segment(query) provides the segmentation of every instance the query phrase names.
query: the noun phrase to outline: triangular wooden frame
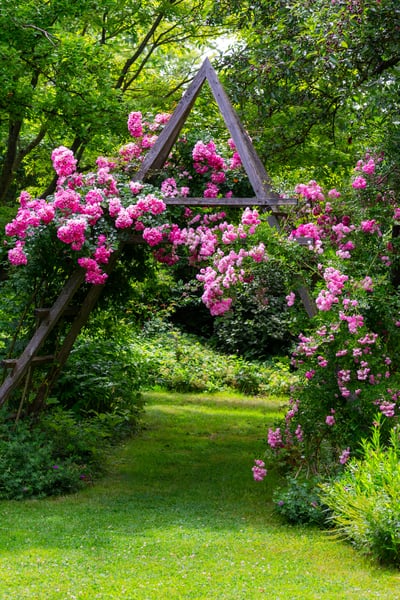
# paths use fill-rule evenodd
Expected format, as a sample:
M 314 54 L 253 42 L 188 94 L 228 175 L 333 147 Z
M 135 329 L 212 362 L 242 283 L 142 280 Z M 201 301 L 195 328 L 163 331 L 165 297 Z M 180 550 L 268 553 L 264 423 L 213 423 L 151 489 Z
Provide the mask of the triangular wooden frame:
M 280 198 L 272 189 L 269 177 L 218 78 L 208 59 L 205 59 L 200 69 L 182 98 L 156 142 L 145 158 L 134 178 L 139 181 L 144 180 L 163 167 L 205 81 L 207 80 L 228 130 L 231 135 L 255 194 L 254 198 L 188 198 L 178 197 L 165 199 L 168 204 L 218 206 L 259 206 L 272 211 L 268 218 L 269 224 L 279 229 L 279 224 L 275 213 L 279 210 L 279 206 L 296 204 L 296 200 Z M 65 285 L 58 298 L 36 331 L 19 358 L 5 361 L 13 369 L 0 386 L 0 407 L 4 403 L 26 375 L 29 379 L 31 366 L 50 361 L 54 364 L 40 386 L 33 405 L 38 409 L 43 405 L 48 393 L 66 361 L 76 338 L 86 321 L 105 285 L 91 287 L 61 347 L 55 356 L 37 356 L 48 336 L 58 323 L 84 279 L 84 271 L 78 268 Z M 302 288 L 301 292 L 304 305 L 311 317 L 316 311 L 310 302 L 306 289 Z M 111 271 L 120 253 L 115 252 L 105 270 Z
M 279 206 L 293 204 L 297 201 L 290 199 L 283 199 L 272 190 L 270 179 L 259 157 L 256 152 L 249 136 L 244 128 L 208 58 L 206 58 L 192 82 L 182 97 L 171 117 L 152 148 L 146 156 L 139 170 L 135 176 L 135 180 L 144 180 L 163 167 L 196 100 L 205 81 L 207 81 L 229 132 L 234 142 L 256 197 L 246 199 L 238 198 L 215 199 L 205 198 L 178 198 L 170 199 L 170 204 L 225 205 L 250 205 L 261 206 L 276 211 Z M 278 226 L 277 220 L 273 217 L 271 225 Z

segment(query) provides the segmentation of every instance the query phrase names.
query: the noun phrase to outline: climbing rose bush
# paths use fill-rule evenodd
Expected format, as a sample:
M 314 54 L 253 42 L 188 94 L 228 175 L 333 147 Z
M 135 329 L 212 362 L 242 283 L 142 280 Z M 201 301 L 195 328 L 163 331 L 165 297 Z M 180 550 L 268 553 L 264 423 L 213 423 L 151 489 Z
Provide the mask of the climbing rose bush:
M 172 265 L 183 259 L 198 268 L 197 280 L 203 287 L 202 300 L 215 317 L 234 309 L 236 291 L 252 281 L 254 266 L 268 259 L 270 252 L 278 253 L 292 283 L 287 290 L 287 310 L 292 316 L 292 329 L 299 337 L 292 358 L 292 367 L 299 375 L 299 384 L 293 388 L 285 418 L 268 432 L 266 443 L 274 459 L 297 468 L 303 464 L 316 471 L 326 464 L 342 465 L 357 451 L 359 440 L 368 433 L 377 413 L 384 415 L 383 428 L 388 430 L 396 424 L 400 411 L 399 375 L 399 249 L 400 207 L 390 184 L 390 167 L 380 155 L 368 154 L 357 163 L 352 180 L 343 190 L 324 190 L 315 180 L 296 186 L 299 204 L 284 220 L 280 231 L 272 234 L 265 215 L 247 207 L 235 223 L 228 222 L 225 213 L 168 206 L 168 198 L 201 195 L 205 198 L 238 195 L 243 183 L 243 171 L 239 157 L 231 140 L 224 152 L 214 140 L 198 140 L 191 144 L 184 136 L 151 186 L 135 180 L 135 174 L 169 117 L 164 114 L 156 116 L 152 123 L 145 121 L 139 112 L 129 114 L 128 125 L 133 141 L 123 146 L 115 159 L 98 157 L 96 170 L 84 175 L 78 172 L 75 157 L 66 147 L 53 150 L 52 161 L 59 180 L 54 197 L 33 200 L 27 192 L 22 192 L 17 216 L 5 229 L 10 238 L 9 259 L 13 265 L 28 268 L 35 251 L 35 240 L 53 231 L 64 262 L 67 257 L 85 270 L 87 283 L 98 285 L 106 281 L 105 267 L 114 251 L 133 234 L 138 235 L 148 244 L 157 260 Z M 306 318 L 298 290 L 306 285 L 315 308 L 315 316 Z M 261 471 L 255 470 L 257 480 L 261 480 Z
M 267 432 L 268 459 L 298 470 L 303 464 L 307 471 L 319 472 L 337 468 L 359 453 L 361 440 L 369 436 L 373 424 L 379 421 L 383 440 L 389 438 L 389 432 L 399 421 L 400 403 L 399 353 L 400 349 L 399 244 L 398 232 L 400 212 L 396 196 L 387 184 L 390 170 L 381 156 L 367 154 L 356 166 L 351 184 L 343 196 L 336 190 L 326 193 L 314 182 L 296 187 L 301 199 L 298 224 L 289 234 L 289 239 L 302 238 L 310 255 L 308 263 L 316 313 L 306 330 L 299 334 L 292 356 L 292 366 L 299 375 L 299 384 L 293 388 L 284 419 Z M 291 290 L 287 297 L 287 305 L 294 315 L 301 309 L 297 290 Z
M 108 264 L 111 254 L 133 234 L 139 234 L 154 249 L 157 260 L 174 265 L 183 256 L 193 265 L 200 264 L 214 255 L 213 267 L 209 267 L 199 276 L 205 287 L 203 299 L 213 315 L 221 314 L 230 308 L 231 299 L 223 298 L 223 291 L 243 280 L 244 272 L 242 265 L 252 259 L 259 261 L 265 258 L 263 248 L 236 251 L 231 249 L 227 254 L 217 248 L 230 245 L 251 235 L 260 221 L 256 210 L 246 209 L 238 226 L 228 223 L 224 213 L 208 214 L 196 214 L 186 207 L 176 222 L 171 221 L 173 214 L 167 213 L 165 199 L 178 196 L 185 197 L 190 193 L 189 183 L 194 179 L 197 192 L 201 175 L 204 197 L 214 197 L 218 194 L 232 195 L 233 191 L 229 186 L 229 180 L 238 181 L 242 176 L 241 162 L 232 140 L 228 140 L 228 158 L 222 157 L 213 141 L 197 141 L 192 150 L 191 164 L 188 169 L 176 164 L 171 156 L 166 166 L 165 174 L 160 173 L 160 186 L 144 184 L 135 180 L 135 175 L 147 151 L 154 145 L 160 131 L 170 118 L 168 114 L 158 114 L 152 123 L 144 121 L 140 112 L 132 112 L 128 119 L 128 129 L 135 141 L 121 147 L 116 159 L 97 158 L 97 170 L 84 175 L 76 171 L 77 161 L 70 150 L 62 146 L 53 151 L 51 157 L 58 180 L 55 194 L 45 199 L 34 199 L 26 192 L 21 193 L 19 210 L 15 219 L 6 226 L 6 234 L 10 237 L 9 262 L 15 266 L 27 265 L 37 250 L 36 242 L 46 228 L 53 227 L 58 240 L 70 250 L 73 260 L 85 270 L 87 284 L 103 285 L 108 277 L 103 267 Z M 61 255 L 65 261 L 65 250 Z

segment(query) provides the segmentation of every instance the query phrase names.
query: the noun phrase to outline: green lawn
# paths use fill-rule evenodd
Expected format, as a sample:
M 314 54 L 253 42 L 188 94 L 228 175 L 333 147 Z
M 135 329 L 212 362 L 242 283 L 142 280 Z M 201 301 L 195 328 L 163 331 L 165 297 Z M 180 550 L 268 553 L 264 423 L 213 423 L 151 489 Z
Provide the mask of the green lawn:
M 144 430 L 110 460 L 109 475 L 99 483 L 74 496 L 48 500 L 0 503 L 0 600 L 47 599 L 179 599 L 280 600 L 400 599 L 400 575 L 397 571 L 378 568 L 357 555 L 353 549 L 330 538 L 328 534 L 317 530 L 283 525 L 271 512 L 269 478 L 260 484 L 253 481 L 251 471 L 254 457 L 262 456 L 267 423 L 276 413 L 279 404 L 233 396 L 217 397 L 149 393 Z

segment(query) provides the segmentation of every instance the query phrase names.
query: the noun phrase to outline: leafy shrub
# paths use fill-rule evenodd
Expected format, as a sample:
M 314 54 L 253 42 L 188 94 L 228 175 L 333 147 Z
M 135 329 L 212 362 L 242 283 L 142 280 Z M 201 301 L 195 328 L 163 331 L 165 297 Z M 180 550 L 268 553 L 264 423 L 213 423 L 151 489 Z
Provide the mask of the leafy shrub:
M 273 498 L 276 512 L 288 522 L 292 524 L 313 524 L 322 527 L 326 527 L 328 523 L 329 512 L 327 506 L 321 502 L 319 495 L 318 483 L 318 479 L 301 479 L 289 476 L 287 479 L 287 485 L 284 489 L 277 488 L 274 492 Z
M 238 362 L 235 368 L 234 381 L 234 386 L 240 391 L 246 394 L 254 395 L 259 393 L 263 376 L 262 370 L 257 365 L 238 360 Z
M 132 350 L 141 354 L 142 360 L 149 365 L 147 388 L 158 386 L 169 390 L 182 392 L 201 391 L 213 392 L 222 389 L 226 384 L 227 380 L 232 381 L 233 377 L 233 367 L 223 356 L 216 353 L 209 348 L 196 336 L 184 334 L 166 322 L 161 322 L 157 319 L 147 323 L 142 334 L 132 339 L 131 344 Z
M 262 360 L 288 350 L 292 337 L 290 331 L 290 319 L 285 298 L 286 281 L 285 270 L 285 265 L 274 259 L 258 264 L 253 268 L 252 280 L 244 285 L 242 289 L 236 294 L 234 310 L 215 320 L 214 333 L 217 343 L 217 347 L 223 351 L 233 354 L 238 354 L 250 360 Z
M 132 351 L 140 354 L 142 360 L 148 367 L 147 388 L 157 386 L 174 391 L 187 392 L 198 391 L 213 392 L 225 389 L 234 389 L 250 395 L 269 393 L 287 393 L 295 376 L 289 373 L 289 367 L 283 362 L 272 363 L 250 361 L 238 356 L 224 354 L 216 351 L 202 339 L 192 335 L 184 333 L 168 324 L 157 320 L 148 322 L 141 335 L 132 338 L 131 345 Z
M 288 395 L 299 379 L 297 374 L 291 371 L 288 357 L 283 356 L 281 357 L 277 357 L 273 360 L 265 363 L 261 363 L 262 380 L 260 386 L 260 393 L 265 394 L 284 395 Z
M 39 421 L 22 420 L 16 425 L 4 415 L 0 427 L 0 498 L 15 499 L 50 496 L 75 492 L 104 471 L 108 452 L 111 445 L 130 435 L 137 426 L 136 414 L 132 419 L 127 411 L 94 415 L 84 419 L 80 418 L 72 411 L 65 411 L 58 407 L 42 415 Z
M 389 447 L 385 448 L 381 444 L 379 422 L 374 430 L 370 441 L 362 441 L 362 458 L 350 460 L 342 475 L 335 481 L 323 485 L 320 495 L 332 512 L 332 520 L 339 535 L 353 544 L 358 550 L 384 564 L 400 565 L 400 447 L 398 431 L 392 429 Z
M 114 412 L 121 409 L 127 409 L 131 415 L 136 411 L 138 417 L 143 405 L 140 391 L 147 379 L 148 373 L 147 362 L 139 352 L 129 346 L 126 342 L 112 336 L 104 335 L 100 331 L 96 334 L 86 333 L 80 337 L 70 355 L 63 373 L 59 379 L 53 393 L 64 408 L 72 408 L 77 412 Z
M 97 471 L 101 471 L 104 464 L 105 452 L 107 447 L 118 442 L 132 434 L 138 427 L 136 414 L 130 415 L 127 410 L 110 413 L 93 414 L 85 418 L 80 418 L 71 410 L 64 410 L 57 408 L 42 416 L 38 425 L 41 432 L 52 441 L 54 453 L 59 459 L 71 459 L 79 463 L 85 463 Z
M 28 423 L 19 423 L 15 429 L 3 425 L 0 443 L 0 498 L 11 499 L 18 499 L 70 493 L 78 490 L 82 485 L 87 474 L 82 466 L 75 463 L 73 459 L 67 457 L 60 459 L 56 455 L 52 441 L 40 430 L 31 430 Z
M 249 395 L 269 393 L 286 394 L 297 377 L 289 371 L 288 361 L 283 358 L 275 362 L 250 361 L 235 355 L 228 355 L 216 351 L 202 338 L 182 332 L 167 321 L 157 317 L 146 322 L 141 332 L 123 323 L 115 324 L 105 331 L 106 324 L 97 321 L 94 328 L 80 336 L 68 360 L 66 367 L 55 388 L 54 395 L 62 407 L 76 412 L 113 414 L 126 410 L 132 419 L 135 410 L 138 418 L 142 407 L 140 390 L 158 387 L 179 392 L 215 392 L 224 389 L 234 389 Z

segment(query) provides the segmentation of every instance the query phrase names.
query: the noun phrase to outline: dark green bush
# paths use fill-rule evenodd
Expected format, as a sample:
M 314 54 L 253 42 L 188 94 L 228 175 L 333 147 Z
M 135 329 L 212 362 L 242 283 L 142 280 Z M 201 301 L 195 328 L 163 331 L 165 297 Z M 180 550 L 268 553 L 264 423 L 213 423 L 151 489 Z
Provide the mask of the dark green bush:
M 79 413 L 87 413 L 91 411 L 98 413 L 111 413 L 121 410 L 127 410 L 132 417 L 136 413 L 139 417 L 143 404 L 140 392 L 147 381 L 149 368 L 146 361 L 138 350 L 133 349 L 126 341 L 110 336 L 106 332 L 99 330 L 96 334 L 84 333 L 77 341 L 71 353 L 64 370 L 58 381 L 53 393 L 63 407 Z
M 132 419 L 127 410 L 113 413 L 94 414 L 89 418 L 80 418 L 72 411 L 63 410 L 59 407 L 42 415 L 40 420 L 31 421 L 26 419 L 15 424 L 3 413 L 0 425 L 0 498 L 17 499 L 49 496 L 72 493 L 104 472 L 110 447 L 132 433 L 137 427 L 136 414 Z
M 254 395 L 258 394 L 260 392 L 261 386 L 265 377 L 265 373 L 260 365 L 259 365 L 238 359 L 237 362 L 234 373 L 234 387 L 245 394 Z
M 42 416 L 37 427 L 52 443 L 54 454 L 61 460 L 72 460 L 77 463 L 90 465 L 91 469 L 100 472 L 104 466 L 105 455 L 107 447 L 130 435 L 138 427 L 135 414 L 132 419 L 126 411 L 121 412 L 93 414 L 89 417 L 80 418 L 71 410 L 64 410 L 57 408 Z
M 288 350 L 292 341 L 291 324 L 285 297 L 286 291 L 286 281 L 285 266 L 277 260 L 272 259 L 267 262 L 257 264 L 254 268 L 251 281 L 243 285 L 242 289 L 236 294 L 234 310 L 215 320 L 214 333 L 218 349 L 233 354 L 238 354 L 250 360 L 264 360 L 275 355 L 283 353 Z
M 327 505 L 322 502 L 319 495 L 318 480 L 313 478 L 311 479 L 302 479 L 290 476 L 289 475 L 285 488 L 275 490 L 273 497 L 276 512 L 288 522 L 292 524 L 312 524 L 322 527 L 328 527 L 330 513 Z
M 75 492 L 81 487 L 88 476 L 87 467 L 76 463 L 72 458 L 64 457 L 58 457 L 51 439 L 38 429 L 31 429 L 28 423 L 21 422 L 17 427 L 2 427 L 2 433 L 0 441 L 0 498 L 11 499 L 17 499 L 57 495 Z

